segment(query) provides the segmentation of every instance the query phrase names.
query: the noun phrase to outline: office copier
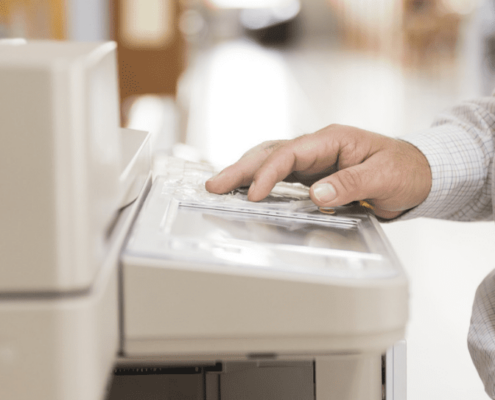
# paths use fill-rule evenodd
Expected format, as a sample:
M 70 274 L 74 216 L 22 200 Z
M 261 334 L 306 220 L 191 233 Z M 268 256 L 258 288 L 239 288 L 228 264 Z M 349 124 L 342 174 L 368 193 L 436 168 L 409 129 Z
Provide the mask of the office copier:
M 405 328 L 408 315 L 408 285 L 406 276 L 370 209 L 353 204 L 331 210 L 319 210 L 309 199 L 307 189 L 301 185 L 280 183 L 262 203 L 249 202 L 242 188 L 226 195 L 209 194 L 203 184 L 214 173 L 209 166 L 171 158 L 163 160 L 152 176 L 150 138 L 145 132 L 119 128 L 119 112 L 115 44 L 11 40 L 0 41 L 0 398 L 49 400 L 204 399 L 299 399 L 384 399 L 405 400 Z

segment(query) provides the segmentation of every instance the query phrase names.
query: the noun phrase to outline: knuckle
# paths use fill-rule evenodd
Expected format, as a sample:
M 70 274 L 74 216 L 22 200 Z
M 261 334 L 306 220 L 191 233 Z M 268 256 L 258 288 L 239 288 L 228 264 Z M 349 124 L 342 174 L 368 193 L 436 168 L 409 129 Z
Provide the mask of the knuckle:
M 346 138 L 348 134 L 348 130 L 346 126 L 338 124 L 331 124 L 317 133 L 321 135 L 325 140 L 333 143 L 336 145 L 341 145 L 342 140 Z
M 273 140 L 271 141 L 266 141 L 261 144 L 261 146 L 264 150 L 271 151 L 272 151 L 282 146 L 283 142 L 284 141 L 278 140 Z
M 345 134 L 349 133 L 351 127 L 344 125 L 336 123 L 333 123 L 325 128 L 324 128 L 326 131 L 335 135 L 336 134 Z
M 268 140 L 270 141 L 265 141 L 261 143 L 261 147 L 263 148 L 267 148 L 272 147 L 278 143 L 278 141 L 276 140 Z
M 305 140 L 309 137 L 311 137 L 315 134 L 313 133 L 307 133 L 303 134 L 299 136 L 292 140 L 294 141 L 298 141 Z
M 340 171 L 339 175 L 340 181 L 342 185 L 347 192 L 353 192 L 358 191 L 361 186 L 362 188 L 362 178 L 360 174 L 356 171 L 352 169 L 345 169 Z
M 357 141 L 353 140 L 346 140 L 344 144 L 343 142 L 342 148 L 342 152 L 347 154 L 350 155 L 355 155 L 358 150 L 358 145 Z
M 285 141 L 279 140 L 274 140 L 272 141 L 267 141 L 263 142 L 260 146 L 261 150 L 264 154 L 265 158 L 269 156 L 280 149 L 282 147 L 283 147 Z
M 340 125 L 336 124 L 331 124 L 321 129 L 314 133 L 314 134 L 327 135 L 333 135 L 334 133 L 340 129 Z
M 251 156 L 256 155 L 263 152 L 269 154 L 275 149 L 279 146 L 279 141 L 266 141 L 259 144 L 245 152 L 241 158 L 245 158 Z

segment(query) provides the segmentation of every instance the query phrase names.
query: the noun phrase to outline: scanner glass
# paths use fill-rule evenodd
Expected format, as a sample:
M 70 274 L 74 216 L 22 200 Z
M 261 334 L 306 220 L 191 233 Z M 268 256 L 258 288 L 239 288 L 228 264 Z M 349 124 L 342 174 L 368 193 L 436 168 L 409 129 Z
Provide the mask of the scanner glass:
M 247 201 L 246 191 L 242 189 L 226 195 L 209 194 L 204 188 L 204 183 L 212 174 L 200 166 L 182 164 L 182 168 L 170 168 L 168 173 L 156 179 L 135 225 L 125 252 L 127 256 L 160 259 L 174 261 L 174 265 L 183 264 L 184 268 L 221 269 L 228 273 L 257 274 L 266 272 L 302 276 L 361 279 L 371 279 L 393 277 L 398 273 L 366 210 L 358 206 L 338 208 L 336 215 L 322 214 L 309 198 L 307 189 L 301 185 L 284 183 L 277 185 L 268 198 L 261 202 L 255 203 Z

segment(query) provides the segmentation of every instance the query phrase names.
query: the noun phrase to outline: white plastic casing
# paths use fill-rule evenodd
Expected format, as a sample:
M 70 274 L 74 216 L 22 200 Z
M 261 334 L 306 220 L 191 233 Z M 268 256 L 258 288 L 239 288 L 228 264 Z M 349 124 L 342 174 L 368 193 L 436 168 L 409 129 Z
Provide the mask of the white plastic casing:
M 23 44 L 0 44 L 0 182 L 0 292 L 63 292 L 81 290 L 89 287 L 105 254 L 105 236 L 121 201 L 119 178 L 121 170 L 121 146 L 119 134 L 119 114 L 115 43 L 79 43 L 34 41 Z
M 203 182 L 212 175 L 200 165 L 171 165 L 165 175 L 156 178 L 135 222 L 121 257 L 123 272 L 123 354 L 130 359 L 144 357 L 176 362 L 185 360 L 206 361 L 253 358 L 260 354 L 279 357 L 311 357 L 315 355 L 369 353 L 378 356 L 404 336 L 408 313 L 408 289 L 407 278 L 375 218 L 359 206 L 339 207 L 333 216 L 321 213 L 306 203 L 305 195 L 298 195 L 295 187 L 275 189 L 267 199 L 257 203 L 248 202 L 242 192 L 222 196 L 207 193 Z

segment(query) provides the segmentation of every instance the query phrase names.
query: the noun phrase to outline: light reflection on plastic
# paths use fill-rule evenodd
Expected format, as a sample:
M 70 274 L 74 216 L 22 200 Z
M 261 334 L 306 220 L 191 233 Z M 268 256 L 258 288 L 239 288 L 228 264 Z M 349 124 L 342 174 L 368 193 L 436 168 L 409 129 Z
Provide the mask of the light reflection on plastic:
M 216 247 L 212 248 L 211 252 L 214 257 L 222 259 L 237 264 L 246 264 L 250 266 L 266 267 L 271 265 L 270 261 L 270 257 L 268 253 L 261 248 L 257 248 L 255 252 L 253 249 L 244 249 L 240 247 L 229 246 L 227 247 Z

